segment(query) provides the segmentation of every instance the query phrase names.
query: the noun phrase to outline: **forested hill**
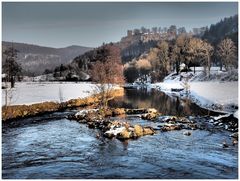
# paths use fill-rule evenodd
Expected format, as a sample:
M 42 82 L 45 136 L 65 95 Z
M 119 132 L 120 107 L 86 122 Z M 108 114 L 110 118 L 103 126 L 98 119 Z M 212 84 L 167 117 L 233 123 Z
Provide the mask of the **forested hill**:
M 207 39 L 211 44 L 216 45 L 222 40 L 227 37 L 232 39 L 237 47 L 238 45 L 238 15 L 236 15 L 226 18 L 215 24 L 212 24 L 209 29 L 206 30 L 203 36 L 203 39 Z
M 235 16 L 227 18 L 207 28 L 208 27 L 194 28 L 192 32 L 186 32 L 184 27 L 177 28 L 175 25 L 171 25 L 169 28 L 157 29 L 153 27 L 152 30 L 147 31 L 142 28 L 141 29 L 128 30 L 126 36 L 122 37 L 120 41 L 116 43 L 111 43 L 100 46 L 81 55 L 76 56 L 70 64 L 62 68 L 67 76 L 69 73 L 81 76 L 81 74 L 89 74 L 89 69 L 94 66 L 96 61 L 104 61 L 108 55 L 108 48 L 112 46 L 120 50 L 122 63 L 124 66 L 125 74 L 130 76 L 131 81 L 132 81 L 142 74 L 152 73 L 152 80 L 160 81 L 161 80 L 174 69 L 179 69 L 180 64 L 183 63 L 189 66 L 205 66 L 204 61 L 200 62 L 194 59 L 190 55 L 190 48 L 197 44 L 207 46 L 211 51 L 211 64 L 218 65 L 220 64 L 220 60 L 217 54 L 217 48 L 219 43 L 226 37 L 231 38 L 237 47 L 238 17 L 236 14 Z M 61 67 L 56 67 L 54 71 L 55 76 L 60 71 Z M 207 42 L 203 41 L 205 39 L 209 40 Z M 189 56 L 187 59 L 183 58 Z M 136 76 L 132 78 L 135 74 Z
M 92 48 L 80 46 L 71 46 L 63 48 L 56 48 L 46 47 L 35 45 L 22 43 L 18 43 L 14 42 L 13 44 L 14 48 L 18 50 L 18 55 L 17 62 L 20 63 L 23 69 L 23 73 L 26 74 L 33 74 L 38 75 L 43 73 L 45 69 L 53 69 L 57 66 L 61 65 L 62 64 L 67 64 L 71 62 L 73 58 L 86 52 L 92 49 Z M 2 44 L 2 48 L 3 52 L 8 47 L 12 46 L 12 43 L 3 41 Z M 5 58 L 3 54 L 3 61 L 5 61 Z

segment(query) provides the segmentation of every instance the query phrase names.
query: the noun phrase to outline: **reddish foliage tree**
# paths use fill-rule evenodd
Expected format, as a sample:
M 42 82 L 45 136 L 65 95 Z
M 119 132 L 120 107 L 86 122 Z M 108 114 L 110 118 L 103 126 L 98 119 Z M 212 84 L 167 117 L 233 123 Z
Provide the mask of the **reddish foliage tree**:
M 105 56 L 103 60 L 95 62 L 92 67 L 90 71 L 91 76 L 93 81 L 97 82 L 98 92 L 100 92 L 101 97 L 100 104 L 103 108 L 107 108 L 107 103 L 110 97 L 110 88 L 111 90 L 113 84 L 122 84 L 125 82 L 124 77 L 123 70 L 123 66 L 121 62 L 120 50 L 117 46 L 113 45 L 104 45 L 104 47 L 103 48 L 107 50 L 107 54 Z

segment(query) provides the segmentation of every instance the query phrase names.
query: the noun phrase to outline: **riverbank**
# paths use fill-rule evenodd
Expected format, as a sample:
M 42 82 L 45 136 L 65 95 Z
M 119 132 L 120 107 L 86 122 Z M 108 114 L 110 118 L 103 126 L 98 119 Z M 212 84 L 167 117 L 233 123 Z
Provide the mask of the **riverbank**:
M 97 94 L 88 94 L 89 96 L 88 97 L 71 99 L 67 101 L 63 102 L 49 101 L 38 103 L 28 105 L 22 104 L 24 105 L 19 105 L 3 106 L 2 109 L 2 120 L 5 121 L 12 119 L 15 119 L 28 117 L 51 112 L 59 111 L 63 110 L 67 108 L 82 107 L 93 105 L 98 103 L 99 101 L 99 94 L 95 93 Z M 124 91 L 123 88 L 117 87 L 111 90 L 109 94 L 109 99 L 112 99 L 116 97 L 120 97 L 124 95 Z M 74 95 L 74 91 L 72 91 L 73 93 Z
M 229 113 L 233 113 L 238 118 L 238 80 L 237 75 L 238 77 L 237 71 L 228 72 L 220 71 L 218 67 L 212 67 L 210 75 L 208 78 L 205 74 L 201 69 L 196 69 L 196 73 L 190 72 L 186 73 L 182 71 L 180 74 L 172 73 L 165 77 L 163 82 L 159 82 L 151 84 L 147 84 L 147 88 L 152 88 L 163 91 L 170 96 L 176 96 L 184 99 L 186 98 L 197 104 L 199 106 L 206 109 L 220 112 Z M 186 94 L 186 87 L 188 90 L 188 94 Z
M 230 82 L 189 82 L 189 95 L 183 94 L 183 90 L 178 92 L 173 90 L 178 90 L 183 89 L 182 82 L 171 81 L 167 81 L 169 82 L 166 82 L 151 84 L 150 87 L 153 88 L 160 90 L 166 93 L 171 96 L 176 96 L 184 98 L 186 97 L 188 98 L 193 102 L 202 107 L 206 109 L 222 112 L 230 113 L 234 113 L 237 118 L 238 102 L 238 81 Z

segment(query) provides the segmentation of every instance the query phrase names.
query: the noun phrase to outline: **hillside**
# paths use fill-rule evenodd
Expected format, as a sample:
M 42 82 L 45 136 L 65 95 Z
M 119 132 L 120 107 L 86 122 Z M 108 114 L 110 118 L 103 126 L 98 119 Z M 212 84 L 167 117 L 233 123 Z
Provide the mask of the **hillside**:
M 149 50 L 157 45 L 157 41 L 152 41 L 144 42 L 140 40 L 137 40 L 137 38 L 133 36 L 132 37 L 134 38 L 130 38 L 126 40 L 126 37 L 122 38 L 122 40 L 116 43 L 110 43 L 105 45 L 112 45 L 116 46 L 120 49 L 121 53 L 122 62 L 123 64 L 130 61 L 134 58 L 138 57 L 142 54 L 149 51 Z M 92 50 L 88 51 L 83 54 L 76 56 L 70 64 L 73 67 L 78 69 L 78 68 L 82 71 L 87 71 L 91 63 L 95 62 L 98 60 L 102 60 L 106 54 L 107 53 L 104 45 L 99 47 Z
M 63 48 L 57 48 L 45 47 L 41 46 L 22 43 L 17 43 L 13 43 L 14 48 L 18 50 L 18 55 L 17 62 L 21 64 L 24 71 L 24 74 L 33 74 L 38 75 L 43 73 L 45 69 L 53 69 L 61 64 L 67 64 L 71 62 L 73 58 L 86 52 L 92 49 L 93 48 L 88 47 L 78 46 L 71 46 Z M 12 46 L 12 43 L 3 41 L 2 44 L 2 49 L 3 51 L 8 47 Z M 3 62 L 5 61 L 5 57 L 3 55 Z
M 235 43 L 237 47 L 238 45 L 238 15 L 236 15 L 226 18 L 215 24 L 212 24 L 208 30 L 204 33 L 203 38 L 203 39 L 207 39 L 208 41 L 214 45 L 218 44 L 221 40 L 227 37 L 232 39 Z
M 107 54 L 106 45 L 112 45 L 116 46 L 120 49 L 122 62 L 125 67 L 125 71 L 127 80 L 137 78 L 133 75 L 139 76 L 141 74 L 139 68 L 133 66 L 141 63 L 138 61 L 140 60 L 147 59 L 144 63 L 149 63 L 149 70 L 143 67 L 144 71 L 151 72 L 152 74 L 152 79 L 159 81 L 163 79 L 170 71 L 174 69 L 182 63 L 186 63 L 182 56 L 184 53 L 181 48 L 181 41 L 186 42 L 183 38 L 194 37 L 202 40 L 207 39 L 209 43 L 213 46 L 215 51 L 217 47 L 217 44 L 222 40 L 227 37 L 231 38 L 237 46 L 238 31 L 237 24 L 238 16 L 236 15 L 228 18 L 225 18 L 219 22 L 210 26 L 210 28 L 205 27 L 199 28 L 194 28 L 193 32 L 179 31 L 183 28 L 177 28 L 174 24 L 164 30 L 155 30 L 144 31 L 142 27 L 141 29 L 128 30 L 126 36 L 122 37 L 119 42 L 106 44 L 81 54 L 77 54 L 77 56 L 73 57 L 71 62 L 67 63 L 65 67 L 62 67 L 64 72 L 62 76 L 65 77 L 70 73 L 82 77 L 90 77 L 84 75 L 89 73 L 88 69 L 92 67 L 97 60 L 102 61 Z M 160 44 L 165 41 L 167 43 L 166 50 L 167 59 L 172 61 L 167 63 L 168 65 L 163 66 L 161 52 L 164 47 L 160 47 Z M 219 65 L 219 57 L 217 57 L 216 52 L 214 52 L 212 56 L 212 64 Z M 60 65 L 53 70 L 58 77 L 57 72 L 60 72 Z M 196 66 L 200 66 L 200 62 L 195 62 Z M 178 52 L 179 47 L 182 52 Z M 190 67 L 192 62 L 188 63 Z M 162 70 L 160 72 L 160 66 Z

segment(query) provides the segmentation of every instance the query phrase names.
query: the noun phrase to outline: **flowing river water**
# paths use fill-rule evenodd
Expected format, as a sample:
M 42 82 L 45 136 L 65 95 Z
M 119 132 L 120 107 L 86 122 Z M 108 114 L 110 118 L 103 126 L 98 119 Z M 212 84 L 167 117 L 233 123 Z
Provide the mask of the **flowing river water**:
M 227 148 L 223 148 L 221 143 L 224 141 L 230 143 L 231 139 L 229 136 L 230 132 L 221 129 L 199 130 L 193 130 L 191 136 L 187 136 L 183 134 L 183 130 L 177 131 L 163 132 L 157 131 L 157 134 L 150 136 L 144 136 L 135 140 L 121 141 L 114 139 L 111 140 L 103 137 L 97 138 L 98 129 L 90 129 L 84 124 L 68 120 L 66 115 L 77 110 L 71 110 L 59 113 L 54 113 L 32 118 L 28 118 L 7 124 L 3 124 L 2 137 L 2 178 L 9 179 L 63 179 L 70 178 L 74 179 L 87 178 L 135 178 L 172 179 L 176 178 L 181 179 L 195 178 L 210 179 L 238 178 L 238 147 L 232 145 Z M 187 100 L 181 100 L 177 98 L 170 97 L 161 92 L 143 90 L 129 89 L 124 97 L 111 103 L 112 106 L 139 107 L 153 107 L 157 109 L 165 115 L 176 115 L 196 117 L 200 120 L 204 121 L 207 114 L 215 114 L 203 109 Z M 149 125 L 156 127 L 160 123 L 143 120 L 137 117 L 128 117 L 124 119 L 134 124 Z

